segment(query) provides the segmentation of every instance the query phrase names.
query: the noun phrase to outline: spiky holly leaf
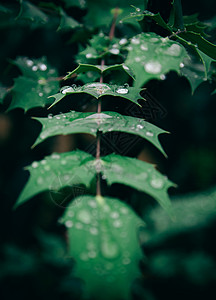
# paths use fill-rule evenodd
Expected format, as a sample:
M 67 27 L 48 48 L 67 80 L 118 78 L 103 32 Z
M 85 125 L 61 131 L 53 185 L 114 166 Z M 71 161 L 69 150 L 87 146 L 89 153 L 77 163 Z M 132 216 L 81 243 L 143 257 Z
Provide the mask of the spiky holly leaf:
M 58 28 L 57 31 L 64 30 L 70 30 L 81 26 L 82 25 L 73 18 L 67 15 L 64 10 L 60 8 L 60 23 Z
M 45 58 L 37 59 L 29 59 L 25 57 L 18 57 L 14 63 L 21 71 L 23 75 L 15 79 L 15 83 L 12 89 L 12 94 L 13 96 L 12 101 L 9 107 L 9 110 L 16 108 L 22 108 L 25 112 L 32 108 L 37 107 L 43 107 L 46 105 L 51 103 L 51 99 L 47 99 L 49 95 L 55 92 L 59 89 L 59 83 L 55 79 L 57 76 L 57 71 L 49 66 Z
M 69 243 L 69 254 L 76 262 L 75 275 L 84 280 L 85 288 L 85 295 L 87 298 L 100 299 L 102 294 L 104 300 L 116 299 L 130 299 L 130 292 L 133 281 L 140 275 L 139 270 L 139 262 L 142 257 L 142 253 L 138 239 L 138 231 L 139 227 L 144 226 L 143 222 L 133 211 L 128 205 L 114 198 L 104 197 L 83 196 L 76 198 L 66 210 L 61 220 L 67 228 Z M 79 240 L 79 243 L 75 242 Z
M 198 15 L 199 14 L 192 14 L 194 15 L 184 16 L 184 25 L 187 31 L 191 31 L 194 32 L 199 33 L 203 36 L 205 36 L 206 35 L 204 31 L 208 26 L 200 21 L 199 22 Z
M 129 46 L 128 47 L 129 52 L 125 63 L 133 72 L 135 76 L 136 80 L 133 84 L 137 87 L 141 87 L 151 79 L 164 79 L 164 74 L 165 74 L 172 70 L 179 73 L 181 65 L 187 56 L 186 51 L 183 46 L 178 43 L 171 41 L 167 38 L 162 38 L 154 33 L 143 33 L 133 37 Z
M 36 161 L 26 168 L 30 173 L 30 177 L 28 181 L 20 195 L 16 203 L 16 207 L 30 199 L 32 197 L 44 191 L 57 191 L 66 186 L 73 187 L 77 185 L 82 184 L 88 187 L 90 186 L 91 180 L 95 177 L 95 172 L 85 167 L 85 162 L 89 160 L 94 159 L 91 155 L 85 152 L 77 150 L 72 152 L 59 154 L 55 153 L 50 156 L 44 157 L 46 158 L 42 160 L 37 162 Z
M 20 1 L 20 10 L 19 14 L 17 18 L 22 19 L 20 20 L 25 20 L 36 23 L 43 24 L 47 23 L 48 21 L 48 16 L 41 10 L 38 7 L 27 1 L 22 1 L 24 0 Z
M 114 112 L 92 113 L 72 112 L 62 114 L 54 116 L 55 117 L 50 116 L 47 118 L 33 118 L 39 121 L 43 125 L 42 130 L 39 136 L 34 145 L 35 146 L 43 141 L 47 138 L 52 136 L 59 135 L 65 135 L 74 133 L 87 133 L 96 136 L 98 130 L 104 133 L 114 131 L 125 132 L 136 135 L 146 139 L 161 151 L 165 155 L 163 150 L 158 139 L 159 135 L 167 132 L 154 125 L 145 121 L 145 120 L 132 117 L 128 116 L 124 116 L 118 113 Z
M 126 73 L 129 76 L 133 78 L 129 68 L 123 64 L 118 64 L 109 66 L 105 65 L 101 66 L 99 65 L 83 64 L 79 64 L 79 65 L 77 68 L 70 72 L 64 78 L 65 80 L 70 78 L 73 74 L 77 74 L 89 72 L 96 72 L 105 76 L 106 76 L 107 73 L 114 71 L 122 71 Z
M 139 106 L 141 106 L 138 101 L 140 99 L 144 100 L 140 94 L 140 92 L 143 90 L 138 88 L 130 87 L 128 85 L 120 86 L 113 85 L 97 82 L 93 82 L 95 83 L 89 83 L 79 87 L 73 86 L 75 87 L 67 86 L 62 88 L 60 93 L 50 96 L 55 98 L 55 100 L 51 106 L 50 107 L 50 108 L 56 104 L 66 96 L 68 95 L 75 94 L 85 93 L 90 95 L 97 99 L 98 99 L 104 96 L 114 96 L 123 98 L 128 100 L 138 105 Z
M 108 184 L 111 185 L 114 183 L 118 183 L 126 185 L 148 194 L 157 200 L 158 203 L 169 213 L 171 213 L 171 205 L 170 200 L 168 196 L 167 191 L 170 187 L 175 185 L 155 169 L 153 165 L 137 159 L 118 155 L 112 154 L 101 158 L 101 162 L 98 166 L 105 177 Z

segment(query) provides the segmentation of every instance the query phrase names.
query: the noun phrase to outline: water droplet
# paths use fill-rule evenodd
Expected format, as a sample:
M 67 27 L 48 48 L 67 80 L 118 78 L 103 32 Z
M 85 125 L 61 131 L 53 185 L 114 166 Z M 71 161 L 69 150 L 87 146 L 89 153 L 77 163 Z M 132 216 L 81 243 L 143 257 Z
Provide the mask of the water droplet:
M 77 219 L 85 224 L 90 224 L 91 220 L 91 216 L 89 212 L 86 210 L 81 210 L 77 215 Z
M 67 161 L 65 160 L 61 160 L 61 164 L 64 165 L 68 164 L 67 163 Z
M 43 165 L 47 164 L 46 163 L 46 160 L 42 160 L 41 163 Z
M 32 71 L 37 71 L 38 69 L 38 67 L 37 66 L 33 66 L 32 69 Z
M 71 87 L 64 87 L 59 91 L 63 94 L 70 93 L 74 92 L 74 89 Z
M 98 233 L 98 229 L 95 227 L 91 227 L 89 230 L 92 235 L 97 235 Z
M 102 175 L 102 179 L 105 180 L 107 177 L 104 175 Z
M 136 8 L 136 11 L 139 12 L 142 10 L 140 8 Z
M 123 207 L 121 208 L 120 209 L 121 213 L 126 214 L 128 213 L 128 209 L 124 207 Z
M 159 189 L 163 187 L 164 185 L 164 181 L 160 178 L 154 178 L 152 179 L 151 179 L 150 183 L 153 188 Z
M 33 63 L 34 64 L 32 60 L 28 59 L 26 61 L 27 66 L 31 67 L 32 65 L 33 67 Z
M 49 165 L 45 165 L 44 168 L 47 172 L 48 171 L 51 169 Z
M 37 184 L 40 185 L 44 182 L 44 181 L 42 177 L 39 177 L 37 180 Z
M 85 118 L 88 119 L 92 119 L 90 118 L 97 119 L 112 118 L 112 116 L 102 113 L 95 113 L 97 114 L 93 114 Z
M 70 220 L 69 220 L 65 222 L 65 226 L 68 228 L 71 228 L 73 226 L 73 222 Z
M 128 40 L 126 38 L 122 38 L 119 42 L 120 45 L 122 45 L 126 44 Z
M 52 119 L 53 118 L 53 114 L 49 114 L 48 117 L 48 119 Z
M 58 115 L 56 115 L 55 118 L 59 120 L 60 119 L 62 118 Z
M 136 38 L 132 38 L 131 41 L 131 43 L 136 45 L 140 44 L 140 40 Z
M 60 157 L 60 155 L 55 153 L 54 152 L 51 156 L 52 159 L 59 159 Z
M 180 56 L 180 55 L 182 51 L 182 47 L 181 49 L 180 45 L 176 44 L 172 44 L 169 48 L 164 51 L 165 54 L 173 56 Z
M 154 43 L 159 41 L 159 39 L 155 37 L 151 38 L 150 37 L 150 42 L 153 42 Z
M 46 71 L 47 70 L 47 66 L 45 64 L 41 63 L 39 63 L 38 66 L 41 71 Z
M 160 74 L 160 79 L 163 80 L 167 79 L 166 78 L 166 77 L 163 73 L 161 76 Z
M 180 68 L 183 68 L 184 67 L 184 63 L 180 63 Z
M 120 51 L 118 50 L 120 49 L 114 48 L 113 48 L 109 50 L 110 53 L 116 55 L 118 55 Z
M 148 49 L 147 45 L 143 44 L 141 44 L 140 48 L 142 49 L 140 50 L 147 51 L 148 51 Z
M 83 225 L 82 224 L 78 222 L 78 223 L 75 224 L 75 227 L 78 229 L 82 229 L 83 227 Z
M 42 91 L 41 93 L 40 91 L 39 96 L 42 97 L 43 95 Z
M 123 65 L 123 67 L 125 70 L 129 70 L 129 68 L 125 65 Z
M 92 53 L 87 53 L 86 56 L 86 58 L 92 58 L 93 57 Z
M 107 84 L 99 83 L 93 83 L 89 84 L 86 84 L 85 87 L 89 89 L 93 89 L 96 90 L 97 94 L 102 94 L 108 91 L 108 90 L 112 90 L 111 89 Z
M 141 60 L 141 58 L 139 57 L 135 57 L 135 61 L 138 62 L 142 61 Z
M 38 162 L 33 162 L 31 166 L 33 167 L 31 168 L 37 168 L 38 166 Z
M 126 94 L 130 91 L 128 89 L 123 87 L 119 87 L 116 91 L 116 93 L 121 94 Z
M 120 228 L 122 226 L 122 222 L 120 220 L 116 220 L 113 222 L 113 226 L 117 228 Z
M 130 258 L 124 258 L 122 262 L 124 265 L 130 264 L 131 261 Z
M 104 257 L 108 259 L 112 259 L 116 258 L 119 254 L 119 248 L 117 243 L 112 240 L 111 241 L 108 237 L 108 239 L 106 239 L 102 242 L 101 247 L 101 252 Z
M 135 127 L 138 129 L 143 129 L 145 127 L 143 125 L 139 124 Z
M 89 258 L 95 258 L 97 255 L 96 251 L 92 251 L 94 250 L 91 251 L 90 250 L 88 254 Z
M 111 218 L 115 218 L 114 219 L 119 217 L 119 213 L 117 212 L 112 212 L 110 215 Z
M 132 46 L 128 46 L 127 49 L 128 51 L 132 51 L 133 49 L 133 47 Z
M 74 212 L 70 210 L 70 212 L 69 210 L 67 214 L 69 217 L 73 217 L 74 216 Z
M 150 131 L 146 131 L 146 136 L 153 137 L 154 135 L 154 133 Z
M 96 201 L 92 200 L 91 199 L 88 203 L 90 207 L 94 208 L 98 206 L 97 205 Z
M 162 67 L 160 63 L 156 61 L 150 61 L 144 65 L 145 71 L 148 73 L 153 74 L 157 74 L 161 72 Z

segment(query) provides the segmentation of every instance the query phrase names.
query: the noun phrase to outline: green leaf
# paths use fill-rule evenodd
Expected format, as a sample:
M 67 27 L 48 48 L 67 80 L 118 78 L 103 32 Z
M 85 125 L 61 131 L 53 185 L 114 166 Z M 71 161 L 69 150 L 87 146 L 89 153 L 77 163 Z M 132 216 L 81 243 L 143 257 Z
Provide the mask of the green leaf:
M 93 82 L 95 83 L 89 83 L 84 85 L 80 87 L 72 86 L 74 87 L 66 86 L 61 89 L 61 93 L 56 94 L 51 97 L 55 97 L 55 100 L 51 106 L 48 108 L 50 108 L 56 104 L 67 95 L 85 93 L 90 95 L 97 99 L 98 99 L 104 96 L 115 96 L 123 98 L 128 100 L 138 105 L 138 106 L 142 106 L 137 101 L 141 99 L 144 100 L 140 94 L 140 92 L 144 89 L 133 88 L 135 87 L 129 87 L 128 85 L 120 86 L 113 85 L 97 82 Z
M 98 0 L 90 0 L 88 1 L 87 2 L 88 12 L 84 19 L 85 19 L 86 25 L 90 27 L 91 28 L 96 27 L 100 27 L 104 26 L 108 27 L 110 26 L 114 16 L 115 10 L 118 11 L 118 15 L 117 22 L 121 19 L 128 15 L 131 11 L 131 1 L 129 0 L 120 1 L 114 0 L 104 0 L 103 2 L 103 6 L 101 6 L 101 2 Z M 144 5 L 144 1 L 137 0 L 133 0 L 133 5 L 138 6 L 141 10 L 145 9 Z M 105 7 L 106 9 L 103 8 Z
M 109 66 L 103 65 L 104 66 L 97 65 L 83 64 L 79 64 L 79 66 L 74 70 L 68 73 L 69 74 L 64 77 L 65 80 L 70 78 L 73 74 L 77 74 L 84 73 L 91 71 L 92 72 L 96 72 L 105 76 L 106 76 L 107 73 L 114 71 L 122 71 L 126 73 L 128 75 L 133 78 L 133 77 L 128 67 L 123 64 L 118 64 Z
M 203 36 L 205 36 L 206 35 L 204 31 L 208 26 L 198 20 L 198 14 L 194 14 L 189 16 L 184 16 L 184 22 L 186 30 L 186 31 L 190 31 L 194 32 L 199 33 Z
M 163 150 L 158 139 L 159 135 L 167 132 L 154 125 L 145 121 L 145 120 L 132 117 L 128 116 L 124 116 L 118 113 L 114 112 L 108 112 L 104 111 L 103 113 L 93 113 L 71 112 L 54 116 L 55 117 L 50 116 L 47 118 L 33 118 L 40 122 L 43 126 L 40 135 L 36 141 L 34 146 L 40 143 L 45 139 L 49 137 L 62 134 L 63 135 L 81 133 L 87 133 L 96 136 L 98 130 L 104 133 L 113 131 L 126 132 L 132 134 L 137 135 L 147 140 L 154 145 L 165 155 Z
M 162 38 L 154 33 L 143 33 L 133 37 L 129 46 L 128 47 L 129 52 L 125 63 L 133 72 L 135 76 L 136 80 L 133 84 L 137 87 L 140 87 L 147 83 L 149 80 L 156 79 L 164 79 L 164 74 L 165 74 L 172 70 L 179 73 L 181 65 L 184 60 L 187 56 L 186 49 L 178 43 L 171 41 L 167 38 Z
M 167 191 L 170 187 L 175 185 L 155 169 L 154 166 L 146 162 L 141 161 L 137 159 L 113 154 L 112 154 L 101 158 L 101 163 L 97 166 L 105 177 L 108 184 L 111 185 L 114 183 L 118 183 L 126 185 L 138 190 L 144 192 L 148 194 L 157 200 L 160 205 L 169 213 L 171 213 L 171 204 L 168 196 Z
M 61 220 L 67 228 L 69 243 L 69 254 L 76 262 L 75 271 L 75 275 L 84 280 L 86 297 L 93 299 L 101 299 L 101 294 L 104 300 L 130 299 L 131 290 L 131 286 L 134 280 L 140 276 L 139 263 L 143 255 L 137 237 L 139 227 L 144 226 L 143 222 L 133 211 L 128 205 L 114 198 L 104 197 L 83 196 L 76 198 L 66 210 Z
M 23 0 L 19 2 L 21 2 L 20 10 L 19 14 L 17 18 L 22 19 L 28 20 L 35 23 L 39 23 L 44 24 L 48 22 L 48 18 L 46 14 L 41 11 L 38 7 L 27 1 L 23 1 Z
M 186 32 L 179 33 L 179 37 L 178 36 L 178 35 L 175 37 L 179 38 L 180 37 L 190 46 L 192 42 L 192 45 L 196 45 L 200 51 L 201 51 L 208 56 L 215 60 L 216 60 L 216 45 L 213 44 L 201 36 L 201 34 L 193 32 L 188 32 L 190 31 Z
M 25 112 L 30 109 L 36 107 L 43 107 L 46 105 L 51 103 L 51 99 L 46 98 L 51 94 L 55 92 L 59 89 L 59 84 L 57 80 L 56 82 L 57 72 L 53 69 L 51 69 L 47 63 L 45 58 L 37 59 L 29 59 L 25 57 L 19 57 L 13 64 L 17 65 L 23 74 L 24 75 L 19 77 L 14 80 L 15 83 L 12 89 L 12 93 L 13 97 L 10 105 L 9 110 L 16 108 L 23 108 Z
M 16 207 L 30 199 L 32 197 L 40 193 L 48 190 L 51 191 L 57 191 L 66 186 L 70 186 L 72 187 L 76 185 L 82 184 L 89 187 L 91 182 L 95 175 L 96 171 L 94 172 L 85 166 L 85 162 L 94 158 L 90 155 L 85 152 L 77 150 L 72 152 L 59 154 L 55 153 L 38 162 L 34 162 L 26 168 L 30 173 L 30 177 L 28 181 L 20 195 L 16 203 Z
M 86 0 L 63 0 L 67 8 L 68 7 L 76 7 L 76 6 L 82 9 L 86 8 Z
M 57 31 L 62 30 L 68 30 L 76 28 L 81 26 L 79 22 L 78 22 L 73 18 L 67 15 L 63 9 L 60 9 L 60 15 L 61 17 L 59 26 L 57 30 Z

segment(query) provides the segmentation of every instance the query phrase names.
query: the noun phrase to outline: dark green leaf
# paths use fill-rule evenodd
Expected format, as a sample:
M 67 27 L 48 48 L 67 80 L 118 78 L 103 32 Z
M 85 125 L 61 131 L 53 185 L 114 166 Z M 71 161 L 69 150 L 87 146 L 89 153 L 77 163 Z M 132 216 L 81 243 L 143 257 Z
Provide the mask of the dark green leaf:
M 68 73 L 68 75 L 66 75 L 64 79 L 68 79 L 74 74 L 78 74 L 87 72 L 91 71 L 92 72 L 96 72 L 105 76 L 106 76 L 107 73 L 114 71 L 122 71 L 133 78 L 130 71 L 128 67 L 123 64 L 118 64 L 109 66 L 103 65 L 104 66 L 97 65 L 83 64 L 79 64 L 79 66 L 74 70 Z
M 138 105 L 138 106 L 142 106 L 138 103 L 138 100 L 143 99 L 140 93 L 143 90 L 141 89 L 136 88 L 132 87 L 127 86 L 129 85 L 119 86 L 113 85 L 97 82 L 93 82 L 95 83 L 90 83 L 86 84 L 81 87 L 73 87 L 67 86 L 62 88 L 61 93 L 56 94 L 51 97 L 54 97 L 55 99 L 54 103 L 50 106 L 50 108 L 53 106 L 66 96 L 69 95 L 74 94 L 85 93 L 90 95 L 97 99 L 98 99 L 104 96 L 115 96 L 123 98 L 128 100 Z
M 165 155 L 165 154 L 160 144 L 158 138 L 158 134 L 167 133 L 163 130 L 149 123 L 144 120 L 128 116 L 124 116 L 120 114 L 115 112 L 92 113 L 70 112 L 68 113 L 62 114 L 54 116 L 55 117 L 50 116 L 47 118 L 34 118 L 37 120 L 43 125 L 40 135 L 36 141 L 34 145 L 35 146 L 49 137 L 62 134 L 65 135 L 75 133 L 87 133 L 96 136 L 97 130 L 99 130 L 104 133 L 113 131 L 126 132 L 132 134 L 137 135 L 144 138 L 150 142 L 156 147 Z
M 76 7 L 76 6 L 82 9 L 84 9 L 86 6 L 86 0 L 63 0 L 66 5 L 66 7 Z
M 60 17 L 61 15 L 60 23 L 58 29 L 59 30 L 70 30 L 81 26 L 76 20 L 71 17 L 67 15 L 63 9 L 60 9 Z
M 76 198 L 66 210 L 61 222 L 63 222 L 68 229 L 69 247 L 69 254 L 76 262 L 75 275 L 84 280 L 86 297 L 94 299 L 101 299 L 101 294 L 104 300 L 130 299 L 130 294 L 131 286 L 133 282 L 139 275 L 139 262 L 142 257 L 142 253 L 137 236 L 138 228 L 144 225 L 143 221 L 139 218 L 127 204 L 121 202 L 117 199 L 106 197 L 81 196 L 83 197 Z
M 105 177 L 108 184 L 111 185 L 114 183 L 120 183 L 131 187 L 148 194 L 157 200 L 160 205 L 169 213 L 171 213 L 171 204 L 168 196 L 167 191 L 171 186 L 174 186 L 173 183 L 155 169 L 153 165 L 139 160 L 138 159 L 112 154 L 101 158 L 101 163 L 97 167 L 102 173 Z M 89 163 L 92 164 L 92 162 Z
M 24 57 L 20 57 L 13 63 L 18 66 L 24 76 L 21 76 L 15 79 L 15 83 L 12 89 L 12 93 L 13 97 L 9 110 L 16 108 L 22 108 L 26 111 L 34 107 L 43 107 L 46 105 L 51 103 L 51 99 L 46 98 L 58 90 L 60 84 L 56 80 L 57 74 L 56 70 L 50 68 L 47 63 L 45 58 L 32 60 Z
M 187 56 L 186 49 L 178 43 L 171 41 L 167 38 L 162 38 L 154 33 L 142 33 L 132 38 L 129 46 L 128 47 L 129 52 L 125 63 L 133 72 L 135 76 L 136 80 L 133 84 L 137 87 L 141 87 L 151 79 L 164 79 L 166 73 L 172 70 L 179 73 L 183 61 Z
M 30 199 L 32 197 L 44 191 L 57 191 L 66 186 L 72 187 L 76 185 L 82 184 L 89 187 L 92 180 L 95 175 L 96 170 L 94 172 L 90 169 L 85 167 L 85 162 L 94 158 L 85 152 L 77 150 L 72 152 L 59 154 L 55 153 L 38 162 L 34 162 L 26 168 L 30 173 L 30 177 L 27 183 L 19 197 L 16 203 L 16 207 Z
M 46 14 L 41 11 L 38 7 L 27 1 L 21 1 L 20 13 L 19 13 L 18 17 L 19 19 L 23 19 L 28 20 L 35 23 L 40 23 L 44 24 L 48 22 L 48 18 Z

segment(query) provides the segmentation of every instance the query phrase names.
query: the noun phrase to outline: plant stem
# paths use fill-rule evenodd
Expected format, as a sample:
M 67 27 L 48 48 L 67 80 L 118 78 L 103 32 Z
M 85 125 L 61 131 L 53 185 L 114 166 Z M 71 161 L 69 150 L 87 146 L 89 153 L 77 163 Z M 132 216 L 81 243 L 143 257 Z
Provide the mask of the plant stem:
M 96 144 L 97 142 L 96 151 L 96 160 L 99 160 L 100 158 L 100 150 L 101 134 L 99 130 L 97 131 Z M 96 196 L 101 196 L 101 177 L 100 170 L 97 174 L 97 183 L 96 192 Z M 101 100 L 99 97 L 97 109 L 97 113 L 101 113 Z M 102 72 L 100 78 L 100 83 L 103 83 L 103 77 Z M 105 62 L 103 59 L 101 62 L 101 70 L 103 67 Z
M 115 9 L 112 25 L 110 30 L 109 37 L 110 41 L 113 39 L 116 25 L 116 21 L 119 14 L 119 9 L 117 6 Z

